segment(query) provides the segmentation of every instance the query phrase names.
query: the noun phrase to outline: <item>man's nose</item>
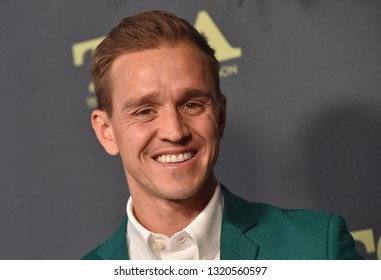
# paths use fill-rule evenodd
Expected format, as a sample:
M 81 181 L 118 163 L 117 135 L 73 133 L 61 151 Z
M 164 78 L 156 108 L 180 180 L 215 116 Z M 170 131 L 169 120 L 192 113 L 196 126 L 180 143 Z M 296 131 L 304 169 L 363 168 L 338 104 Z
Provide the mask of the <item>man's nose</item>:
M 190 137 L 190 130 L 188 125 L 181 113 L 176 110 L 172 110 L 162 115 L 160 122 L 160 126 L 158 130 L 158 137 L 164 141 L 177 142 L 177 143 L 185 141 Z

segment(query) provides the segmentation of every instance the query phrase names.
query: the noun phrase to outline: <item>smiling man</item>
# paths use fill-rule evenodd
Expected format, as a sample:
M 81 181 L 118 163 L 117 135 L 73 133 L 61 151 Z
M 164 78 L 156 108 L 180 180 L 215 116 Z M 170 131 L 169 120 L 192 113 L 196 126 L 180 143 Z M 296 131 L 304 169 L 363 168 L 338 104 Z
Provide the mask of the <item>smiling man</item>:
M 250 203 L 234 195 L 217 181 L 213 169 L 218 157 L 220 141 L 224 132 L 226 112 L 226 97 L 220 92 L 219 79 L 219 64 L 206 40 L 186 21 L 166 12 L 152 11 L 125 18 L 115 27 L 98 47 L 93 55 L 92 74 L 99 107 L 92 114 L 92 124 L 98 139 L 108 153 L 121 157 L 131 196 L 128 200 L 126 216 L 117 232 L 104 243 L 85 256 L 84 259 L 353 259 L 360 258 L 354 248 L 354 243 L 342 218 L 327 213 L 301 210 L 289 211 L 257 203 Z

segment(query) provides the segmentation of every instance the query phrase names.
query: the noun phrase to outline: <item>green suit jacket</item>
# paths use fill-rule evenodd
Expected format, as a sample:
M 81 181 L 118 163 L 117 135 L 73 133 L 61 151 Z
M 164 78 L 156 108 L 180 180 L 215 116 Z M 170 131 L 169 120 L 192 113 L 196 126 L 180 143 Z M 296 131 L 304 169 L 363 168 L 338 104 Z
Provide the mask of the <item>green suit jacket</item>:
M 354 240 L 347 229 L 344 219 L 338 216 L 323 212 L 310 210 L 286 210 L 260 203 L 249 202 L 233 194 L 223 186 L 222 188 L 224 199 L 223 218 L 221 232 L 220 258 L 230 260 L 252 260 L 256 259 L 269 260 L 289 259 L 293 260 L 302 259 L 312 260 L 321 259 L 363 259 L 355 250 Z M 84 259 L 128 259 L 128 251 L 126 240 L 127 217 L 125 217 L 119 229 L 108 240 L 82 258 Z

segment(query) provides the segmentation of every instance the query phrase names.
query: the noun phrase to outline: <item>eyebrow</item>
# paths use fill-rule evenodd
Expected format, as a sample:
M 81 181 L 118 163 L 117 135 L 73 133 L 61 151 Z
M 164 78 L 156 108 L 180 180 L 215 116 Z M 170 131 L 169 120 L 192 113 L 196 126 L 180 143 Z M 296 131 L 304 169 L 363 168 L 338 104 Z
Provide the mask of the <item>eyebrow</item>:
M 123 107 L 123 111 L 127 111 L 134 108 L 140 107 L 147 104 L 155 104 L 159 103 L 159 99 L 160 99 L 159 93 L 155 92 L 152 92 L 136 99 L 127 100 L 124 104 Z
M 200 97 L 209 99 L 213 100 L 213 92 L 206 90 L 206 91 L 198 89 L 193 89 L 193 88 L 191 89 L 185 89 L 182 94 L 181 100 L 189 100 L 195 98 L 200 98 Z

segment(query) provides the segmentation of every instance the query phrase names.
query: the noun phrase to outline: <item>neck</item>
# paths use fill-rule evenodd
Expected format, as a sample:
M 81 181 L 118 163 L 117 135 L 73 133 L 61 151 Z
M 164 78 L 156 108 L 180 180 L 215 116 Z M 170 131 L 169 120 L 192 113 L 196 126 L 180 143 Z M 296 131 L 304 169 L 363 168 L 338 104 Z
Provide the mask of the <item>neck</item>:
M 212 198 L 217 182 L 214 177 L 209 183 L 204 185 L 196 194 L 188 198 L 173 200 L 160 198 L 140 192 L 135 192 L 130 189 L 131 194 L 133 201 L 133 209 L 135 218 L 139 221 L 139 223 L 152 232 L 163 234 L 169 237 L 182 230 L 192 222 L 202 211 Z

